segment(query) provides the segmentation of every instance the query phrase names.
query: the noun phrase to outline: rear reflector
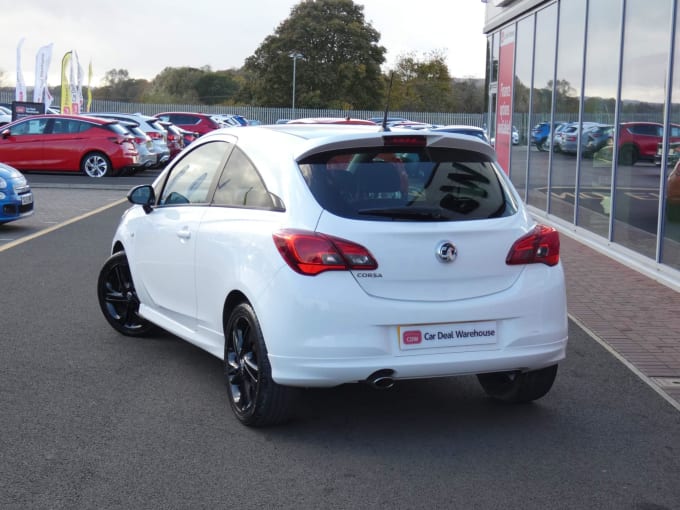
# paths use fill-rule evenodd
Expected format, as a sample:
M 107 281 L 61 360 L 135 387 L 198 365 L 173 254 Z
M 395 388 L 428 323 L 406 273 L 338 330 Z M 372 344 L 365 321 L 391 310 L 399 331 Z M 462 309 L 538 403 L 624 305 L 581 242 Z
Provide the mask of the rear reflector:
M 291 229 L 284 229 L 273 233 L 273 239 L 281 255 L 291 268 L 300 274 L 314 276 L 325 271 L 374 270 L 379 266 L 369 251 L 361 245 L 342 239 L 328 235 L 315 232 Z
M 508 265 L 539 263 L 543 263 L 549 266 L 553 266 L 559 263 L 559 251 L 560 247 L 559 234 L 554 228 L 539 224 L 533 229 L 514 243 L 507 256 L 506 261 Z

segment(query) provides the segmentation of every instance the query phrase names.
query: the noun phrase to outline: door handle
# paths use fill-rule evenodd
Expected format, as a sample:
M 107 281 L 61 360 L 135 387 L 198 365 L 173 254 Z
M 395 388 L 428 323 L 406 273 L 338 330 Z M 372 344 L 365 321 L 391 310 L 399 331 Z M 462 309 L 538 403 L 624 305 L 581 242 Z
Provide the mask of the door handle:
M 177 232 L 177 236 L 181 239 L 186 240 L 190 239 L 191 235 L 191 233 L 189 229 L 187 228 L 185 228 Z

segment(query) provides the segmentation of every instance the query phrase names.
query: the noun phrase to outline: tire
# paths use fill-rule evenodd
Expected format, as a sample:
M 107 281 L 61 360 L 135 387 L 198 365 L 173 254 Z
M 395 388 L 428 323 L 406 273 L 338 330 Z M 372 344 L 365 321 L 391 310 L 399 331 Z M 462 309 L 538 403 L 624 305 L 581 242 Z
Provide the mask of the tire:
M 256 316 L 251 306 L 247 303 L 241 303 L 234 308 L 225 324 L 225 346 L 224 361 L 225 377 L 231 408 L 240 422 L 247 426 L 258 427 L 282 423 L 291 418 L 297 389 L 280 385 L 273 381 L 265 342 Z
M 157 326 L 138 316 L 139 302 L 134 286 L 125 252 L 120 251 L 114 254 L 107 260 L 101 270 L 98 278 L 97 291 L 100 307 L 106 319 L 115 330 L 124 335 L 134 337 L 146 336 L 155 330 Z
M 113 175 L 112 165 L 108 157 L 104 153 L 95 151 L 86 154 L 81 161 L 81 171 L 86 175 L 93 178 L 100 178 L 106 176 Z
M 485 374 L 479 374 L 477 377 L 483 389 L 490 397 L 510 403 L 521 403 L 528 402 L 539 399 L 547 394 L 555 381 L 558 365 L 556 364 L 545 368 L 537 370 L 525 372 L 513 371 L 515 372 L 501 372 Z
M 546 150 L 543 141 L 539 142 L 535 142 L 537 143 L 535 144 L 537 149 L 542 152 Z
M 638 159 L 638 151 L 636 147 L 632 145 L 624 145 L 619 152 L 619 164 L 630 166 L 635 164 Z

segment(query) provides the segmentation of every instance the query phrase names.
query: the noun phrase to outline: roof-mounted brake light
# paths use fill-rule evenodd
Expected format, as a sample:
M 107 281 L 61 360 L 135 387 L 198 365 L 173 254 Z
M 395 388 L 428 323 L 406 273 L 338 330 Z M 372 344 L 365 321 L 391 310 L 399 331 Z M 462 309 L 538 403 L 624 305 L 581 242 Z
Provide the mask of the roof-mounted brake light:
M 384 146 L 408 146 L 423 147 L 427 145 L 427 141 L 425 136 L 417 135 L 387 135 L 383 136 Z

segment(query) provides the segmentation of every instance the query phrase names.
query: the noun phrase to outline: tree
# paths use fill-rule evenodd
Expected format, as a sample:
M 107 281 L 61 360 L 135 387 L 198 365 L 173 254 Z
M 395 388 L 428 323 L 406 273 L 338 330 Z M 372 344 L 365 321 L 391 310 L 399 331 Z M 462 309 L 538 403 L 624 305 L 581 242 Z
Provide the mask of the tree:
M 199 102 L 199 95 L 197 91 L 197 85 L 199 81 L 207 73 L 211 71 L 209 66 L 205 66 L 201 68 L 187 67 L 174 68 L 169 67 L 164 68 L 151 82 L 150 88 L 145 97 L 147 101 L 152 101 L 160 103 L 170 103 L 174 102 L 187 103 L 195 103 Z
M 394 110 L 411 111 L 452 111 L 454 102 L 452 82 L 443 52 L 439 50 L 434 50 L 419 59 L 413 52 L 400 57 L 395 67 L 393 87 L 390 102 L 390 108 Z
M 129 72 L 125 69 L 111 69 L 105 73 L 103 81 L 105 85 L 94 90 L 94 96 L 98 99 L 102 99 L 119 101 L 140 102 L 149 86 L 149 81 L 142 79 L 130 79 Z
M 206 73 L 197 80 L 196 85 L 196 92 L 200 101 L 205 104 L 215 104 L 231 102 L 239 90 L 239 84 L 231 72 L 227 71 L 219 71 L 221 72 Z
M 364 19 L 363 6 L 355 5 L 352 0 L 304 0 L 291 9 L 291 15 L 279 25 L 274 34 L 267 37 L 250 58 L 246 59 L 244 70 L 249 80 L 242 97 L 264 106 L 288 106 L 292 103 L 293 65 L 296 67 L 295 88 L 296 106 L 315 108 L 372 109 L 382 106 L 384 94 L 384 83 L 380 68 L 385 59 L 385 48 L 377 44 L 381 35 Z M 303 55 L 293 61 L 292 54 Z

